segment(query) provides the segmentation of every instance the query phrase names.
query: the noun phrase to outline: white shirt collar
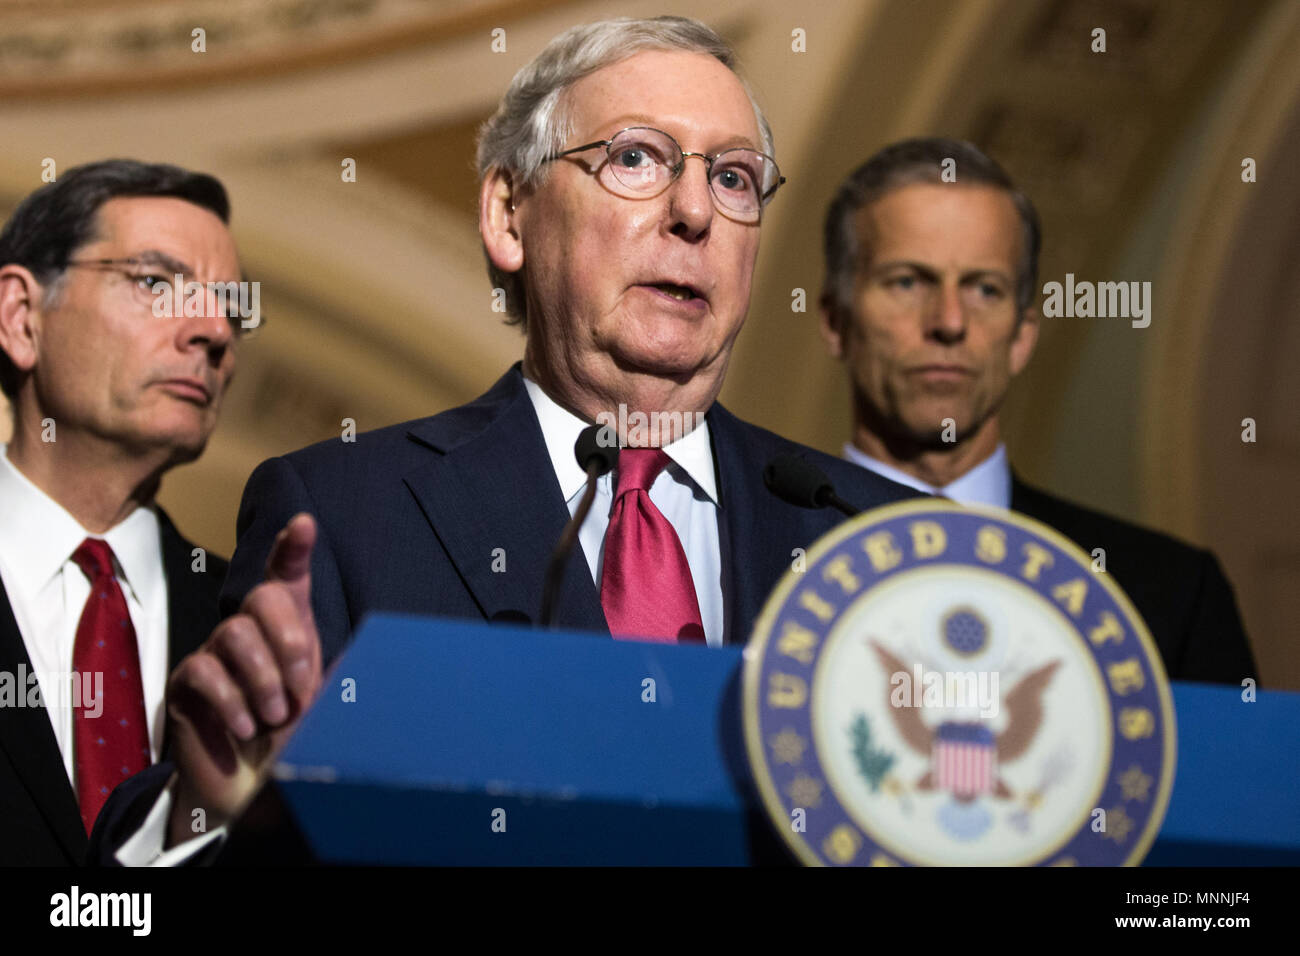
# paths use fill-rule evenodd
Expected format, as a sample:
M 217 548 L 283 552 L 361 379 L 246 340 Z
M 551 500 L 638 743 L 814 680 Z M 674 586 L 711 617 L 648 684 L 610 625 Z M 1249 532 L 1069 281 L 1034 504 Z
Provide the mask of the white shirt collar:
M 22 558 L 6 562 L 6 570 L 24 594 L 35 595 L 58 573 L 84 539 L 91 537 L 102 537 L 113 550 L 122 580 L 143 604 L 145 597 L 141 589 L 148 589 L 158 577 L 153 571 L 161 568 L 161 544 L 159 520 L 152 507 L 138 507 L 126 518 L 103 535 L 92 535 L 66 510 L 18 470 L 7 457 L 7 444 L 0 443 L 0 552 Z
M 524 375 L 525 386 L 535 409 L 554 470 L 566 502 L 585 485 L 586 475 L 578 465 L 574 452 L 574 446 L 581 431 L 590 424 L 557 403 L 535 382 Z M 717 504 L 717 482 L 707 421 L 662 449 L 709 499 Z
M 842 452 L 845 458 L 886 478 L 931 495 L 941 495 L 962 504 L 984 504 L 1004 508 L 1010 508 L 1011 492 L 1011 475 L 1004 444 L 999 444 L 994 453 L 951 483 L 941 487 L 930 485 L 903 471 L 870 456 L 851 444 L 846 444 Z

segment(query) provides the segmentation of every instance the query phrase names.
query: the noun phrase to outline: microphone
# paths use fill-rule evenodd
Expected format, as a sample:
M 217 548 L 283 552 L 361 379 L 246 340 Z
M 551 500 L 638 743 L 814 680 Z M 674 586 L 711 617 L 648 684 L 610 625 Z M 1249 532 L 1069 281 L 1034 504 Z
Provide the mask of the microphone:
M 552 554 L 546 571 L 539 622 L 541 627 L 551 627 L 558 596 L 568 558 L 577 539 L 578 532 L 593 505 L 597 479 L 616 467 L 618 452 L 618 437 L 612 426 L 590 425 L 581 432 L 574 446 L 575 457 L 579 465 L 587 474 L 586 488 L 577 510 L 566 525 Z
M 575 443 L 575 456 L 580 467 L 592 477 L 591 468 L 594 463 L 600 468 L 593 476 L 598 478 L 616 467 L 618 454 L 618 440 L 614 427 L 607 425 L 602 426 L 592 425 L 583 430 Z
M 790 453 L 778 456 L 770 461 L 764 470 L 764 482 L 767 488 L 787 503 L 810 509 L 818 509 L 830 506 L 853 518 L 862 512 L 857 508 L 837 495 L 831 482 L 822 470 L 799 455 Z

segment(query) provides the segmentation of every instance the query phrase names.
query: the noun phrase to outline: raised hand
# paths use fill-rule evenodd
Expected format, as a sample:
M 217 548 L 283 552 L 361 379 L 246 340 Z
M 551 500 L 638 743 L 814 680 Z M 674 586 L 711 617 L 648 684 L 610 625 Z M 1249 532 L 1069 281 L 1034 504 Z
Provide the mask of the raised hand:
M 289 520 L 272 545 L 263 582 L 247 594 L 238 612 L 219 624 L 205 644 L 178 665 L 168 680 L 168 731 L 179 773 L 168 831 L 168 847 L 228 822 L 250 800 L 271 761 L 313 699 L 321 683 L 321 647 L 311 608 L 310 562 L 317 528 L 313 517 L 302 512 Z

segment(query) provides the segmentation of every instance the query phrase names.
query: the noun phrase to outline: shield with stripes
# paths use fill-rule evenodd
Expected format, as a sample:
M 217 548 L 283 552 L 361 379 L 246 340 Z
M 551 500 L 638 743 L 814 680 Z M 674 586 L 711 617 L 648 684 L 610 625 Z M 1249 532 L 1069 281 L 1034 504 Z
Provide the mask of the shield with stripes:
M 949 791 L 960 800 L 968 800 L 991 791 L 996 774 L 996 760 L 995 739 L 991 730 L 982 723 L 964 723 L 944 722 L 937 728 L 932 747 L 932 762 L 933 782 L 938 789 Z

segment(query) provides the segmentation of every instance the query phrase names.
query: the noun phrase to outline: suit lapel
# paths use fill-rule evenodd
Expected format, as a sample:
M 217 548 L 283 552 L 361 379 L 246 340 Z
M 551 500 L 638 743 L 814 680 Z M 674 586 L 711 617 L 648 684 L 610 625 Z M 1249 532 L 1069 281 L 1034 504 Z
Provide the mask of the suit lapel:
M 168 628 L 167 639 L 168 653 L 167 678 L 183 658 L 194 652 L 204 643 L 219 620 L 218 601 L 221 579 L 210 572 L 195 572 L 192 568 L 194 545 L 183 537 L 162 508 L 156 508 L 160 529 L 161 552 L 168 602 Z M 170 739 L 165 729 L 159 757 L 160 761 L 170 758 Z M 207 555 L 207 561 L 219 561 L 212 555 Z M 166 721 L 165 711 L 161 719 Z
M 756 494 L 768 494 L 758 477 L 766 463 L 760 461 L 742 435 L 740 421 L 716 403 L 708 414 L 711 440 L 718 471 L 721 507 L 719 537 L 726 544 L 729 569 L 724 573 L 726 629 L 726 644 L 744 645 L 768 595 L 767 582 L 779 579 L 792 544 L 782 538 L 775 522 L 766 513 L 771 503 L 757 499 Z
M 407 475 L 405 481 L 484 617 L 490 620 L 537 620 L 546 566 L 569 515 L 548 454 L 540 426 L 517 364 L 480 401 L 413 426 L 410 437 L 437 452 L 427 465 Z M 608 632 L 600 602 L 579 544 L 570 556 L 557 606 L 557 623 L 563 627 Z M 505 560 L 505 571 L 494 570 L 494 558 Z
M 205 641 L 218 621 L 217 598 L 220 582 L 212 580 L 207 573 L 192 571 L 193 545 L 182 537 L 168 516 L 159 507 L 158 512 L 161 540 L 161 553 L 168 598 L 168 675 L 182 659 L 193 652 Z
M 80 817 L 80 810 L 73 790 L 68 780 L 62 757 L 45 707 L 0 706 L 0 742 L 21 781 L 69 857 L 79 864 L 84 857 L 89 844 Z M 17 678 L 18 673 L 31 674 L 33 670 L 4 586 L 0 581 L 0 668 Z M 16 692 L 25 698 L 27 687 L 18 686 Z
M 1010 510 L 1030 514 L 1028 510 L 1033 504 L 1028 500 L 1027 487 L 1012 470 L 1011 477 L 1011 487 Z

